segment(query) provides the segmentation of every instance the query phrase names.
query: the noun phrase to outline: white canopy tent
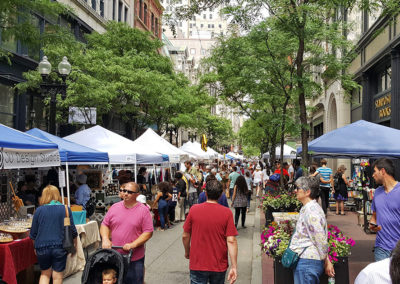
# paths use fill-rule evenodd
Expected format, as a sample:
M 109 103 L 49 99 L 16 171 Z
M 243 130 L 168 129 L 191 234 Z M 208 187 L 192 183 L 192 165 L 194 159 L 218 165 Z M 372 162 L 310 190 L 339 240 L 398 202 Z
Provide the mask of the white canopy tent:
M 169 162 L 174 163 L 178 163 L 183 160 L 188 159 L 189 157 L 188 153 L 178 148 L 171 144 L 163 138 L 158 135 L 155 131 L 150 128 L 148 128 L 144 133 L 133 142 L 138 148 L 143 146 L 149 149 L 153 149 L 153 151 L 159 154 L 164 154 L 169 156 Z
M 296 159 L 296 149 L 293 148 L 285 144 L 284 147 L 284 154 L 283 158 L 286 159 Z M 278 158 L 279 160 L 281 148 L 279 145 L 277 148 L 276 146 L 275 152 L 276 158 Z M 263 158 L 270 158 L 270 154 L 271 153 L 267 152 L 263 154 Z
M 157 153 L 155 149 L 151 149 L 143 145 L 139 145 L 128 139 L 104 128 L 100 126 L 95 126 L 90 128 L 65 137 L 64 139 L 89 147 L 102 152 L 107 152 L 109 156 L 110 164 L 159 164 L 168 161 L 168 156 Z
M 193 142 L 189 141 L 185 143 L 178 149 L 180 149 L 188 153 L 195 158 L 200 160 L 209 159 L 213 157 L 206 152 L 201 149 L 201 145 L 197 142 Z

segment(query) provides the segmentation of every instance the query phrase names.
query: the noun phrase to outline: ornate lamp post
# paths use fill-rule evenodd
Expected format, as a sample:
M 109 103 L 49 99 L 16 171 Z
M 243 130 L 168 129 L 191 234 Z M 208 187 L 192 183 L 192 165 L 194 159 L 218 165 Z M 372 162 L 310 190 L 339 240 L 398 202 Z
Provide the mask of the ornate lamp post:
M 49 133 L 56 135 L 56 112 L 57 94 L 61 94 L 62 99 L 64 100 L 66 96 L 66 87 L 67 89 L 66 80 L 67 76 L 71 73 L 71 65 L 68 61 L 67 57 L 65 55 L 62 60 L 58 65 L 58 72 L 56 71 L 59 77 L 61 77 L 62 81 L 61 83 L 54 81 L 50 79 L 49 75 L 52 71 L 52 66 L 48 59 L 45 55 L 42 60 L 38 66 L 38 70 L 42 77 L 43 81 L 40 85 L 40 87 L 44 96 L 50 96 L 50 102 L 49 125 Z

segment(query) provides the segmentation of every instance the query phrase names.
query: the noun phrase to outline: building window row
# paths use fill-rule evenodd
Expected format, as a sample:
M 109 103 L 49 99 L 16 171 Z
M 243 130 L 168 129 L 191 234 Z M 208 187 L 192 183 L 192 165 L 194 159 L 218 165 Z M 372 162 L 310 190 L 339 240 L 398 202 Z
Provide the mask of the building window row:
M 148 6 L 143 0 L 139 0 L 138 3 L 139 6 L 137 10 L 138 12 L 138 17 L 142 20 L 146 27 L 152 31 L 154 35 L 159 36 L 160 32 L 160 26 L 159 20 L 156 15 L 152 12 L 151 12 L 149 16 Z
M 129 18 L 129 8 L 120 1 L 118 0 L 112 0 L 112 19 L 119 22 L 128 22 Z M 101 8 L 100 9 L 100 15 L 104 17 L 104 2 L 102 5 L 103 0 L 100 0 L 100 8 L 103 4 L 103 12 Z M 96 0 L 92 0 L 94 1 Z

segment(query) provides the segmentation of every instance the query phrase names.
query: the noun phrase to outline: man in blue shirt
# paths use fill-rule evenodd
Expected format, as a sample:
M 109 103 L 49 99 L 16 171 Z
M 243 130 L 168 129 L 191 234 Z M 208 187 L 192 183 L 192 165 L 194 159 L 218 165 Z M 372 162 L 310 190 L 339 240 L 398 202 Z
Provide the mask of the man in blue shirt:
M 229 188 L 229 195 L 232 200 L 233 191 L 237 178 L 241 175 L 237 172 L 237 168 L 238 167 L 234 166 L 232 167 L 232 171 L 229 176 L 228 186 Z
M 371 208 L 373 212 L 370 222 L 369 229 L 377 233 L 374 252 L 375 261 L 379 261 L 389 257 L 395 247 L 398 240 L 400 240 L 400 183 L 395 180 L 394 177 L 395 169 L 392 160 L 381 158 L 376 161 L 373 165 L 373 177 L 377 184 L 383 184 L 375 190 Z
M 79 187 L 76 191 L 75 194 L 75 202 L 78 206 L 79 205 L 83 206 L 83 209 L 86 209 L 86 205 L 88 201 L 90 198 L 91 190 L 87 184 L 86 185 L 87 180 L 87 176 L 83 174 L 82 174 L 77 177 L 77 180 Z
M 333 189 L 333 174 L 332 169 L 328 168 L 327 165 L 327 160 L 323 159 L 321 161 L 321 167 L 319 167 L 314 175 L 320 174 L 320 194 L 321 198 L 322 208 L 325 214 L 327 214 L 327 209 L 329 206 L 329 195 L 331 186 L 331 184 Z
M 299 160 L 295 160 L 294 159 L 293 164 L 295 170 L 294 181 L 296 181 L 299 177 L 303 176 L 303 170 L 300 164 L 300 161 Z

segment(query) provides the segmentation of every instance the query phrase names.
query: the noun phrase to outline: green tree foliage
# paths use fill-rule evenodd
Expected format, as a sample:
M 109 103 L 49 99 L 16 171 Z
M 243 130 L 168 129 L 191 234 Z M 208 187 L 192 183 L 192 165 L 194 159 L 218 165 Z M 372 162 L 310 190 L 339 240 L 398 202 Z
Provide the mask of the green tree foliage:
M 344 20 L 343 14 L 357 5 L 360 9 L 373 10 L 381 7 L 383 16 L 392 16 L 398 13 L 400 5 L 399 0 L 343 0 L 325 1 L 303 0 L 299 1 L 287 0 L 252 0 L 248 1 L 204 0 L 195 0 L 190 2 L 190 6 L 180 8 L 176 14 L 180 17 L 190 17 L 207 8 L 211 9 L 223 5 L 223 11 L 239 26 L 246 31 L 253 30 L 255 21 L 265 21 L 265 15 L 268 15 L 267 35 L 270 35 L 269 31 L 277 33 L 278 46 L 288 45 L 283 50 L 290 59 L 291 68 L 293 68 L 289 84 L 297 98 L 298 116 L 300 120 L 302 146 L 303 150 L 302 157 L 304 164 L 308 165 L 308 133 L 306 99 L 310 99 L 317 96 L 333 82 L 339 79 L 345 91 L 358 87 L 351 79 L 349 75 L 344 72 L 354 57 L 351 44 L 346 38 L 346 32 L 349 26 Z M 313 78 L 317 70 L 321 70 L 323 80 L 317 83 Z M 287 66 L 278 73 L 284 74 Z M 263 38 L 263 42 L 268 43 L 268 38 Z M 275 69 L 279 69 L 283 66 L 278 65 Z
M 58 40 L 60 40 L 64 37 L 59 36 L 65 32 L 57 25 L 57 18 L 62 14 L 66 15 L 72 11 L 69 8 L 55 1 L 47 0 L 0 0 L 0 34 L 1 42 L 5 43 L 11 41 L 19 41 L 23 44 L 28 47 L 37 49 L 42 43 Z M 48 23 L 46 27 L 47 32 L 41 34 L 37 23 L 34 16 L 35 14 L 48 18 Z M 9 60 L 10 53 L 0 47 L 0 58 L 5 58 Z
M 214 117 L 210 116 L 208 109 L 214 102 L 207 93 L 194 86 L 190 85 L 188 79 L 181 73 L 176 73 L 169 58 L 164 56 L 159 53 L 162 43 L 157 39 L 152 39 L 149 33 L 133 29 L 122 23 L 110 22 L 105 34 L 93 33 L 87 36 L 87 45 L 83 44 L 74 40 L 71 35 L 68 41 L 55 44 L 48 43 L 43 49 L 50 62 L 59 62 L 66 54 L 72 66 L 72 71 L 67 81 L 67 98 L 63 101 L 59 99 L 61 109 L 66 109 L 70 106 L 89 107 L 96 107 L 97 111 L 98 122 L 109 128 L 114 118 L 121 118 L 135 131 L 139 131 L 149 125 L 156 125 L 160 134 L 168 127 L 188 127 L 207 131 L 217 138 L 222 136 L 218 123 L 210 123 L 210 127 L 206 127 L 207 123 L 215 121 Z M 23 74 L 28 81 L 18 85 L 19 90 L 24 91 L 28 88 L 37 89 L 42 79 L 36 70 Z M 107 118 L 108 124 L 100 119 Z

